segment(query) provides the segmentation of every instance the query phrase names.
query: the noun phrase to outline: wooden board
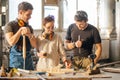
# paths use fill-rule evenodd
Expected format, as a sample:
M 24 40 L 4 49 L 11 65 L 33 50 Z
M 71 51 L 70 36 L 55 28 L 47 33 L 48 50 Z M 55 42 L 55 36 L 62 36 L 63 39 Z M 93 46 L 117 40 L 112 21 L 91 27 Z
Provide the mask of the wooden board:
M 103 71 L 116 73 L 120 73 L 120 68 L 112 68 L 108 67 L 110 68 L 102 68 Z
M 100 74 L 88 75 L 89 74 L 85 72 L 80 74 L 83 74 L 81 75 L 91 78 L 112 78 L 112 76 L 105 73 L 101 71 L 101 73 Z
M 58 70 L 46 71 L 47 73 L 56 74 L 63 74 L 71 72 L 75 72 L 74 69 L 60 69 Z
M 31 78 L 0 78 L 0 80 L 41 80 L 43 79 L 38 79 L 34 78 L 30 79 Z
M 93 80 L 90 78 L 56 78 L 54 79 L 45 79 L 48 80 Z

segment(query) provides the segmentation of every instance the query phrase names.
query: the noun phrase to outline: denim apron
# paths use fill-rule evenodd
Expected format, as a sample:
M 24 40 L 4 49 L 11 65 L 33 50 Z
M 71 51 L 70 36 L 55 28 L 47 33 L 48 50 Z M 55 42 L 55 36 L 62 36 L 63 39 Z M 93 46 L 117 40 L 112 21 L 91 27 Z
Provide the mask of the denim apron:
M 24 64 L 23 53 L 22 49 L 23 45 L 22 47 L 23 42 L 23 38 L 21 35 L 20 38 L 18 42 L 13 46 L 11 47 L 10 52 L 10 59 L 9 57 L 10 60 L 9 67 L 19 68 L 23 69 Z M 25 69 L 28 70 L 33 70 L 34 69 L 33 66 L 33 62 L 32 57 L 30 52 L 31 48 L 31 45 L 29 40 L 27 36 L 26 39 L 26 57 L 25 61 L 26 65 L 25 63 Z

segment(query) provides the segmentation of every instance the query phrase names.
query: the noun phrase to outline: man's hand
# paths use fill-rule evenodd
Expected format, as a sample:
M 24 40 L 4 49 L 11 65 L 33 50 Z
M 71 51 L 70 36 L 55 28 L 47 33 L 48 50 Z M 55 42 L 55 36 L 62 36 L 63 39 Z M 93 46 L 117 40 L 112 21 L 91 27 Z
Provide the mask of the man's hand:
M 22 27 L 20 28 L 21 30 L 21 35 L 26 35 L 31 33 L 29 28 L 27 27 Z
M 72 49 L 78 47 L 76 48 L 80 48 L 82 45 L 82 41 L 79 40 L 75 42 L 71 42 L 67 40 L 63 43 L 65 44 L 65 48 L 68 49 Z
M 75 42 L 75 46 L 78 48 L 80 48 L 82 45 L 82 41 L 79 40 Z

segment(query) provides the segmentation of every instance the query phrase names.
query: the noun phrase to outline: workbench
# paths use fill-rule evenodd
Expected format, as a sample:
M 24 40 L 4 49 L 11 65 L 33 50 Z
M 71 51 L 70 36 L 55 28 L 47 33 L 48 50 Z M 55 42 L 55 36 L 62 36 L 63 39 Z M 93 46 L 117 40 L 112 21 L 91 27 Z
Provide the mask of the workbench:
M 21 72 L 22 74 L 22 76 L 20 77 L 16 76 L 10 77 L 0 77 L 0 80 L 120 80 L 120 73 L 113 73 L 101 71 L 101 74 L 93 75 L 86 75 L 82 72 L 74 72 L 76 71 L 72 72 L 60 73 L 53 73 L 51 74 L 53 75 L 49 76 L 45 74 L 41 74 L 41 75 L 35 73 L 39 73 L 35 71 L 31 71 L 30 73 Z
M 120 73 L 116 73 L 104 72 L 104 74 L 105 74 L 111 77 L 108 78 L 92 78 L 92 80 L 120 80 Z

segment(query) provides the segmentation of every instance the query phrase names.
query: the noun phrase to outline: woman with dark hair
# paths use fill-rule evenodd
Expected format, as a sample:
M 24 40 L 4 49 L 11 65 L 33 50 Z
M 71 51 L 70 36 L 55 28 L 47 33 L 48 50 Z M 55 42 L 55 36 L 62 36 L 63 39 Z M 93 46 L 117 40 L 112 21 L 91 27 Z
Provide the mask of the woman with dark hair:
M 61 35 L 56 34 L 53 30 L 54 30 L 54 16 L 50 15 L 46 17 L 43 19 L 43 30 L 42 34 L 38 35 L 37 40 L 37 49 L 38 53 L 37 54 L 39 58 L 37 65 L 37 69 L 38 71 L 43 70 L 43 71 L 48 69 L 53 68 L 59 65 L 60 61 L 60 58 L 62 58 L 62 60 L 65 64 L 67 68 L 70 66 L 67 61 L 65 52 L 63 46 L 62 40 L 60 36 Z

